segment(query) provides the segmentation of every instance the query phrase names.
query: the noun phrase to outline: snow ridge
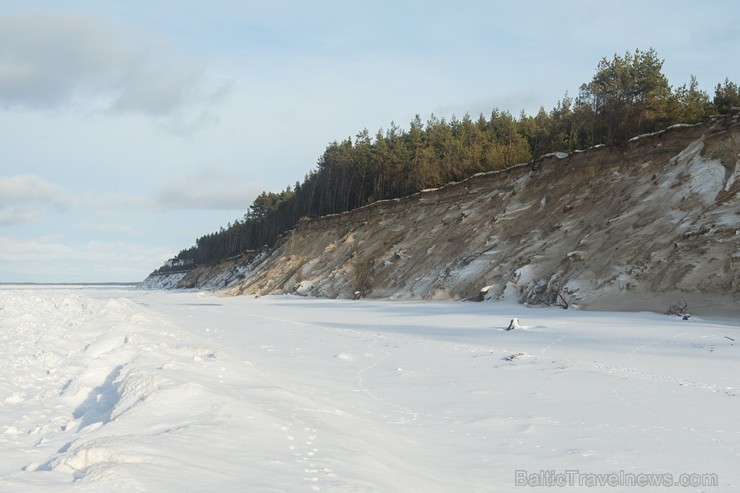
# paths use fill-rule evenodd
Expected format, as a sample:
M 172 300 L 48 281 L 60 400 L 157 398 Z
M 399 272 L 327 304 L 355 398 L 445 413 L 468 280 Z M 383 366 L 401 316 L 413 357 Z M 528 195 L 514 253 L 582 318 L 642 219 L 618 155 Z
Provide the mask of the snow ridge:
M 21 343 L 13 354 L 5 354 L 0 366 L 5 388 L 12 391 L 13 399 L 6 399 L 5 405 L 11 405 L 18 417 L 3 432 L 18 438 L 18 445 L 29 447 L 28 453 L 15 457 L 14 464 L 21 471 L 69 475 L 75 482 L 92 480 L 105 485 L 108 481 L 135 490 L 139 487 L 131 475 L 124 483 L 117 482 L 119 471 L 131 464 L 149 464 L 157 458 L 149 453 L 141 437 L 154 437 L 202 420 L 202 415 L 213 415 L 213 398 L 202 388 L 187 380 L 187 370 L 214 361 L 217 357 L 213 350 L 181 339 L 168 331 L 166 322 L 152 318 L 129 299 L 95 300 L 70 291 L 39 296 L 32 292 L 3 293 L 3 318 L 0 323 L 5 339 Z M 51 443 L 64 443 L 58 450 L 48 449 Z M 137 438 L 129 436 L 132 426 L 139 430 Z M 50 389 L 55 389 L 56 397 L 49 396 Z

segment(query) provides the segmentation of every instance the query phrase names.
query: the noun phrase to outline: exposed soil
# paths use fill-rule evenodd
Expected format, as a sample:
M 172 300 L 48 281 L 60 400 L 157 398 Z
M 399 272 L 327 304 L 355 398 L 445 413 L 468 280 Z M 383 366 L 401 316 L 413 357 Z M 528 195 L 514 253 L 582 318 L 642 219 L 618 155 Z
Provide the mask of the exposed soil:
M 305 221 L 266 256 L 233 261 L 219 268 L 197 269 L 175 283 L 175 287 L 230 287 L 229 294 L 262 294 L 291 293 L 334 298 L 360 296 L 400 299 L 489 299 L 512 298 L 531 304 L 573 304 L 589 308 L 665 310 L 671 304 L 686 302 L 693 312 L 722 310 L 737 313 L 740 299 L 740 111 L 696 125 L 682 125 L 634 139 L 624 145 L 546 156 L 533 167 L 525 164 L 504 171 L 477 175 L 463 182 L 396 200 L 379 202 L 351 212 Z M 208 281 L 220 275 L 217 283 Z

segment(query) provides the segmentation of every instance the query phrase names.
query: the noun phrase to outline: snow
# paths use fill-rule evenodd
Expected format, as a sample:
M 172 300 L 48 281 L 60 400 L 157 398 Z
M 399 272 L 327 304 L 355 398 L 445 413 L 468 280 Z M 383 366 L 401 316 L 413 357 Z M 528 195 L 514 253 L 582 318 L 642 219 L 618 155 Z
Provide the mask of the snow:
M 740 487 L 740 425 L 737 419 L 739 401 L 740 322 L 733 320 L 688 319 L 648 313 L 618 313 L 526 308 L 512 303 L 412 302 L 327 300 L 292 296 L 223 298 L 208 292 L 161 292 L 141 290 L 2 286 L 0 298 L 0 492 L 107 491 L 197 492 L 353 491 L 502 492 L 514 491 L 516 470 L 529 472 L 577 470 L 581 473 L 716 473 L 718 487 L 680 491 L 733 491 Z M 512 319 L 518 319 L 518 330 L 505 331 Z M 606 486 L 591 491 L 616 491 Z
M 724 190 L 726 191 L 730 191 L 732 186 L 737 179 L 740 174 L 740 160 L 739 160 L 730 174 L 727 179 Z
M 689 164 L 689 172 L 691 177 L 689 185 L 689 190 L 698 195 L 704 206 L 710 205 L 714 202 L 717 195 L 725 186 L 725 168 L 720 161 L 709 161 L 697 158 Z
M 142 284 L 143 288 L 152 290 L 161 289 L 170 289 L 175 287 L 187 274 L 187 272 L 177 272 L 173 273 L 169 273 L 165 275 L 150 275 Z
M 554 157 L 558 159 L 563 159 L 568 158 L 569 154 L 565 152 L 554 152 L 546 154 L 545 154 L 541 156 L 541 158 Z

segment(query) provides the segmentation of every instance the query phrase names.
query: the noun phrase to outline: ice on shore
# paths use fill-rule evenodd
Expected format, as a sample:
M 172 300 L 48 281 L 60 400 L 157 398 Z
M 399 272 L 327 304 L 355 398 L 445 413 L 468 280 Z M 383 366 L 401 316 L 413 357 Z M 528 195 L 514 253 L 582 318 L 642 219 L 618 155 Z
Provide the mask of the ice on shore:
M 296 297 L 226 298 L 203 293 L 5 287 L 0 292 L 0 492 L 117 491 L 218 491 L 225 492 L 322 491 L 513 491 L 516 471 L 571 470 L 586 472 L 715 473 L 720 487 L 706 491 L 729 491 L 740 487 L 740 426 L 737 419 L 739 401 L 740 323 L 730 320 L 683 319 L 648 313 L 599 313 L 527 308 L 515 304 L 322 300 Z M 511 319 L 520 319 L 527 330 L 503 331 Z

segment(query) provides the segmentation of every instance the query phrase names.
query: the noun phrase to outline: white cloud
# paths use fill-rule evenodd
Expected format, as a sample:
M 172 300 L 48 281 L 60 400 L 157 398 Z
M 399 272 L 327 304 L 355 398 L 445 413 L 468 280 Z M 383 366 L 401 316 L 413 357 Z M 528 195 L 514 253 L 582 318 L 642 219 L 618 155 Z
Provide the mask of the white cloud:
M 14 206 L 12 207 L 0 207 L 0 227 L 31 222 L 37 219 L 39 215 L 39 211 L 36 211 Z
M 149 246 L 119 242 L 108 242 L 90 241 L 80 245 L 67 244 L 52 236 L 42 236 L 31 239 L 19 239 L 0 236 L 0 256 L 4 261 L 0 268 L 0 278 L 7 281 L 32 282 L 92 282 L 115 281 L 135 281 L 143 279 L 150 271 L 157 267 L 173 254 L 170 249 L 154 246 Z
M 83 203 L 87 207 L 99 211 L 130 210 L 155 210 L 159 207 L 152 198 L 144 195 L 128 195 L 117 193 L 112 193 L 104 195 L 88 193 L 84 195 Z
M 198 115 L 186 115 L 191 119 L 200 120 L 209 105 L 223 95 L 223 87 L 214 87 L 203 64 L 193 58 L 181 56 L 164 40 L 139 32 L 130 32 L 103 18 L 82 15 L 60 14 L 28 14 L 0 17 L 0 105 L 42 108 L 97 105 L 99 109 L 170 117 L 194 112 Z
M 64 189 L 57 185 L 30 174 L 23 174 L 10 177 L 4 177 L 0 176 L 0 205 L 17 202 L 40 201 L 48 202 L 60 207 L 65 207 L 69 205 L 71 200 L 68 194 Z
M 72 198 L 65 190 L 57 185 L 33 175 L 26 174 L 7 177 L 0 176 L 0 226 L 5 226 L 30 222 L 36 219 L 50 208 L 62 211 L 72 203 Z
M 199 209 L 222 210 L 241 210 L 245 211 L 262 189 L 258 184 L 244 184 L 233 177 L 218 171 L 209 170 L 198 174 L 175 179 L 160 189 L 156 197 L 156 204 L 165 209 Z
M 85 206 L 98 212 L 127 211 L 145 211 L 150 212 L 207 210 L 246 211 L 258 194 L 266 188 L 262 184 L 246 183 L 233 175 L 219 170 L 210 169 L 194 174 L 172 178 L 150 195 L 130 195 L 114 193 L 108 195 L 92 194 L 85 194 L 82 200 Z M 113 231 L 119 228 L 106 229 L 94 228 L 100 231 Z
M 84 227 L 89 230 L 101 233 L 115 233 L 131 235 L 141 233 L 140 229 L 128 224 L 113 222 L 102 220 L 96 220 L 98 221 L 85 223 Z
M 52 261 L 56 261 L 63 257 L 68 257 L 73 254 L 76 255 L 77 250 L 73 248 L 58 243 L 57 237 L 43 236 L 30 240 L 26 240 L 4 237 L 0 237 L 0 251 L 5 258 L 13 262 L 22 262 L 26 261 L 37 260 L 41 257 Z

